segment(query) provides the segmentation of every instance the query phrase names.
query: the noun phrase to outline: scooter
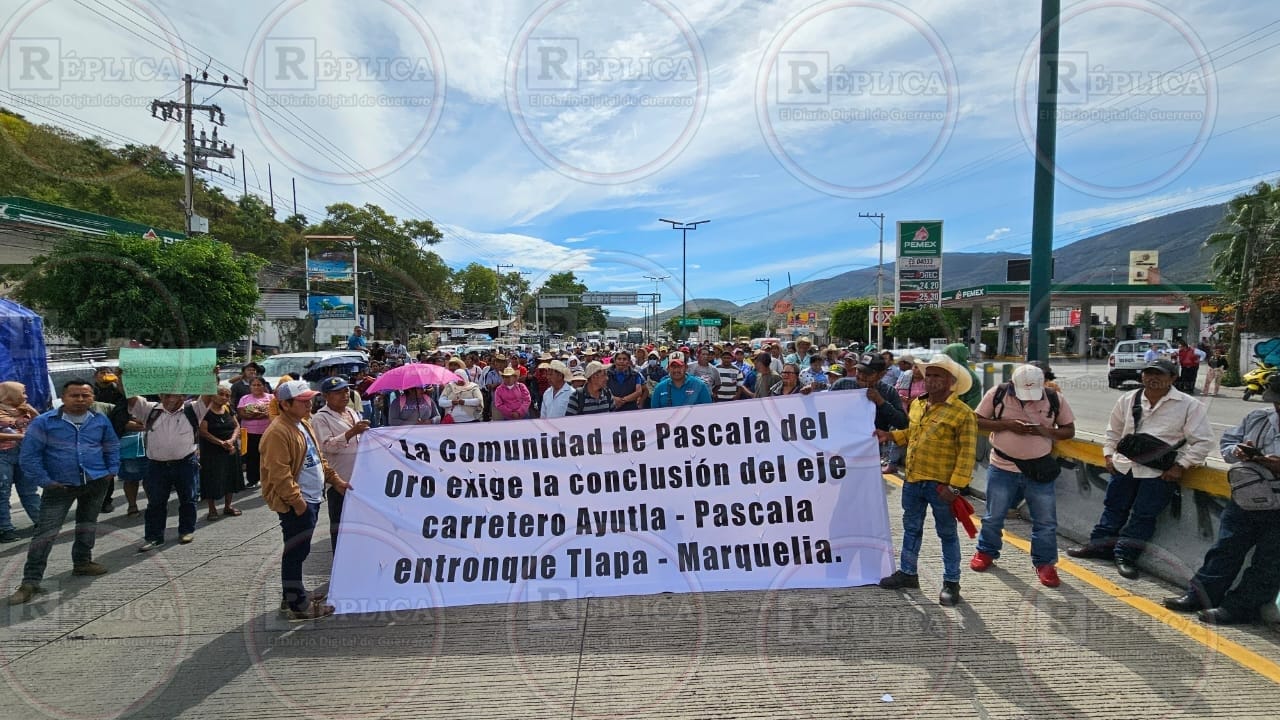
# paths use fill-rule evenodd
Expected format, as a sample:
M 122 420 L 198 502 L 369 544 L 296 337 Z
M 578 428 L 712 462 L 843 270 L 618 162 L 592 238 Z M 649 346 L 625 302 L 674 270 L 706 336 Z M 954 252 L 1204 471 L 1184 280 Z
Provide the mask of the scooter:
M 1252 396 L 1261 394 L 1270 380 L 1278 372 L 1277 368 L 1255 359 L 1255 367 L 1242 377 L 1245 387 L 1243 394 L 1243 400 L 1248 401 Z

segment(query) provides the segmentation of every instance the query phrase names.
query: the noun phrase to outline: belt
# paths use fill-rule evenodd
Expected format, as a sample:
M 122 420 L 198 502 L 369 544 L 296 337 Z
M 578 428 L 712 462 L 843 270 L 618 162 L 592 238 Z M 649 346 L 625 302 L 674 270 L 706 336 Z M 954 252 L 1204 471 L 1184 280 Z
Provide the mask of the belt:
M 150 462 L 162 465 L 169 465 L 190 462 L 194 457 L 196 453 L 191 453 L 183 458 L 176 460 L 150 460 Z

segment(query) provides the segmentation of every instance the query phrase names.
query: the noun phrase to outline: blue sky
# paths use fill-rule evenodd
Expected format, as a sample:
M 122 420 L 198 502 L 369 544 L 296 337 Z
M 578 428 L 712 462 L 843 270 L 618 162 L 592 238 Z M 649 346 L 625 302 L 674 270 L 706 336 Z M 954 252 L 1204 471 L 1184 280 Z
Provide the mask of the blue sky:
M 250 77 L 253 92 L 217 92 L 229 124 L 219 133 L 246 155 L 249 191 L 265 196 L 270 163 L 279 205 L 287 205 L 290 178 L 297 178 L 300 209 L 312 219 L 331 201 L 375 202 L 401 217 L 430 217 L 447 235 L 435 249 L 452 265 L 511 263 L 537 283 L 550 273 L 574 269 L 594 290 L 654 290 L 644 276 L 672 276 L 660 285 L 664 309 L 680 302 L 681 238 L 657 219 L 712 220 L 688 237 L 688 297 L 718 297 L 740 303 L 762 298 L 766 276 L 774 289 L 876 263 L 878 231 L 858 212 L 884 212 L 889 240 L 896 220 L 944 219 L 946 251 L 1028 251 L 1030 240 L 1038 3 L 1025 0 L 974 2 L 615 0 L 608 2 L 345 2 L 227 3 L 196 13 L 177 1 L 56 0 L 13 5 L 0 36 L 0 102 L 38 119 L 115 142 L 157 143 L 177 151 L 178 139 L 145 109 L 151 97 L 177 98 L 174 68 Z M 1112 0 L 1063 3 L 1056 245 L 1180 208 L 1222 201 L 1277 173 L 1275 96 L 1279 77 L 1280 5 L 1274 3 Z M 43 50 L 62 60 L 52 83 L 31 69 Z M 243 179 L 238 160 L 216 182 L 235 195 Z

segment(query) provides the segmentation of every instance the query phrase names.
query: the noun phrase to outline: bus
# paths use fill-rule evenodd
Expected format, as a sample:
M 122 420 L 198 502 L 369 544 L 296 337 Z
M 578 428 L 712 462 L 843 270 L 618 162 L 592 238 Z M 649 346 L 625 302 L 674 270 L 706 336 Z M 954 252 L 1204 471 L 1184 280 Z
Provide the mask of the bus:
M 630 327 L 632 328 L 627 328 L 625 336 L 623 339 L 624 342 L 632 344 L 642 344 L 645 340 L 645 336 L 644 329 L 640 327 Z

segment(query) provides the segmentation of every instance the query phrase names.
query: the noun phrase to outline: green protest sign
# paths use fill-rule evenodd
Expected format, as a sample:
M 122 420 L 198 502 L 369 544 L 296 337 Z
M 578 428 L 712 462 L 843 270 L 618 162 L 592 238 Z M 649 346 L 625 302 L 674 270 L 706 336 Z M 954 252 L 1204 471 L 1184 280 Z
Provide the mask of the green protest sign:
M 217 392 L 217 378 L 215 374 L 216 348 L 184 349 L 137 349 L 121 348 L 119 361 L 126 394 L 130 396 L 168 393 L 189 395 L 212 394 Z

